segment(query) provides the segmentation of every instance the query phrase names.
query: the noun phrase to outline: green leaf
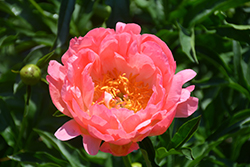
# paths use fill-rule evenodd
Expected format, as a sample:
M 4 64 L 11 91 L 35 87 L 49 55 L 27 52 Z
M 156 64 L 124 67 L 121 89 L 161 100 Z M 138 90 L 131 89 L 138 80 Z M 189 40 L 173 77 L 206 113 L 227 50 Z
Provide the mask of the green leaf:
M 150 14 L 152 20 L 157 26 L 161 26 L 161 24 L 159 24 L 165 21 L 165 17 L 163 8 L 162 3 L 157 3 L 153 0 L 136 0 L 134 1 L 137 6 L 146 11 Z
M 247 84 L 248 90 L 250 90 L 250 74 L 249 76 L 250 72 L 250 61 L 246 62 L 243 60 L 241 60 L 241 65 L 244 78 Z
M 69 32 L 69 27 L 71 19 L 71 16 L 74 10 L 75 4 L 75 0 L 62 0 L 61 3 L 59 15 L 58 25 L 57 32 L 57 38 L 53 46 L 53 48 L 60 47 L 66 43 Z
M 15 16 L 15 14 L 11 9 L 11 5 L 8 4 L 4 1 L 0 1 L 0 11 L 2 11 L 11 15 L 11 16 Z
M 241 85 L 245 88 L 249 88 L 248 87 L 247 79 L 244 74 L 244 70 L 248 70 L 246 69 L 242 69 L 244 68 L 242 57 L 242 49 L 240 43 L 234 40 L 233 43 L 233 48 L 234 58 L 233 56 L 234 63 L 234 67 L 235 77 L 240 85 Z
M 168 149 L 174 148 L 178 149 L 179 148 L 191 138 L 198 128 L 200 122 L 201 116 L 199 116 L 197 117 L 192 119 L 183 124 L 175 134 L 171 140 L 171 142 L 168 148 L 170 148 Z
M 170 155 L 175 155 L 182 154 L 181 152 L 176 150 L 173 148 L 168 151 L 167 150 L 166 148 L 162 147 L 161 147 L 157 149 L 156 152 L 156 158 L 155 158 L 157 163 L 159 164 L 163 159 Z
M 211 8 L 207 8 L 204 6 L 206 8 L 201 8 L 204 9 L 199 13 L 195 13 L 194 18 L 190 19 L 189 22 L 189 27 L 193 27 L 193 26 L 198 24 L 202 22 L 203 21 L 208 18 L 208 16 L 212 14 L 216 11 L 223 11 L 240 6 L 249 1 L 250 0 L 236 0 L 238 1 L 232 0 L 224 0 L 219 2 L 216 1 L 212 2 L 214 3 Z M 203 4 L 206 5 L 207 1 L 204 1 Z
M 53 115 L 55 117 L 62 117 L 66 115 L 62 114 L 58 109 Z
M 41 58 L 40 58 L 36 64 L 38 67 L 43 68 L 46 64 L 46 67 L 48 63 L 51 59 L 54 54 L 55 50 L 53 50 L 53 51 L 47 54 Z
M 6 142 L 9 146 L 14 147 L 16 143 L 16 138 L 17 130 L 16 126 L 12 117 L 9 109 L 6 104 L 3 100 L 4 99 L 0 98 L 0 132 L 1 136 L 5 139 Z
M 245 42 L 249 44 L 250 44 L 250 39 L 249 35 L 250 31 L 249 29 L 245 30 L 241 30 L 233 28 L 234 27 L 224 26 L 219 26 L 221 27 L 217 27 L 216 30 L 217 34 L 223 37 L 229 38 L 232 39 L 239 41 Z
M 214 67 L 218 68 L 219 71 L 225 76 L 229 79 L 229 75 L 231 74 L 231 71 L 229 67 L 225 64 L 217 53 L 209 48 L 204 46 L 196 45 L 196 48 L 197 52 L 202 53 L 199 55 L 205 59 L 205 60 L 209 62 L 213 65 L 214 65 Z
M 110 16 L 111 12 L 112 11 L 110 6 L 106 5 L 102 5 L 95 3 L 93 7 L 93 10 L 94 14 L 95 14 L 99 17 L 105 19 L 106 19 Z
M 240 71 L 241 67 L 240 69 L 241 66 L 240 61 L 242 57 L 241 54 L 241 48 L 239 42 L 235 41 L 233 41 L 233 46 L 234 58 L 233 56 L 234 64 L 234 68 L 236 77 L 238 74 L 239 76 L 239 74 L 241 70 Z
M 17 39 L 17 35 L 8 35 L 10 36 L 5 36 L 2 40 L 1 44 L 0 42 L 0 47 L 4 47 L 5 46 L 14 44 Z
M 71 146 L 67 145 L 67 144 L 62 142 L 57 139 L 51 134 L 47 132 L 46 132 L 36 129 L 33 130 L 38 133 L 44 141 L 45 142 L 50 144 L 56 149 L 62 153 L 62 154 L 68 161 L 72 167 L 84 167 L 88 164 L 88 160 L 84 157 L 78 149 L 74 148 Z
M 184 155 L 187 159 L 192 160 L 194 160 L 194 158 L 192 154 L 192 150 L 189 148 L 182 148 L 178 150 L 177 150 L 173 148 L 172 148 L 168 151 L 165 149 L 167 148 L 161 147 L 157 149 L 156 152 L 156 158 L 155 158 L 157 163 L 160 164 L 162 160 L 168 156 L 173 155 Z
M 191 28 L 191 34 L 188 33 L 186 29 L 179 24 L 178 23 L 179 31 L 179 36 L 180 44 L 182 48 L 182 50 L 188 57 L 192 62 L 194 62 L 198 63 L 198 60 L 196 54 L 195 47 L 195 43 L 194 28 Z
M 141 142 L 139 142 L 140 149 L 143 155 L 145 162 L 146 160 L 147 167 L 157 167 L 159 166 L 155 163 L 154 159 L 155 161 L 155 151 L 152 143 L 150 139 L 148 138 L 150 137 L 148 137 L 144 138 Z
M 221 123 L 221 124 L 214 133 L 207 138 L 207 141 L 217 140 L 217 139 L 222 137 L 227 135 L 235 132 L 240 129 L 245 120 L 247 120 L 249 117 L 250 113 L 250 109 L 246 109 L 246 110 L 239 111 L 231 117 Z
M 240 30 L 250 30 L 250 25 L 238 25 L 230 23 L 228 23 L 225 19 L 224 22 L 227 26 L 232 27 L 235 29 Z
M 250 92 L 241 85 L 231 80 L 230 79 L 230 84 L 228 86 L 238 91 L 243 94 L 250 100 Z
M 194 157 L 196 158 L 192 161 L 190 161 L 190 163 L 186 166 L 191 167 L 192 167 L 199 163 L 203 158 L 204 160 L 204 156 L 205 158 L 211 150 L 220 144 L 223 140 L 221 139 L 219 140 L 217 140 L 212 142 L 208 144 L 209 143 L 205 143 L 201 145 L 199 145 L 195 148 L 192 148 L 192 152 L 196 154 L 197 156 Z M 195 153 L 196 152 L 198 153 Z
M 181 151 L 183 155 L 185 155 L 186 158 L 190 160 L 194 160 L 193 154 L 192 153 L 192 149 L 187 147 L 183 148 L 181 148 Z
M 45 152 L 21 152 L 23 153 L 18 153 L 7 157 L 15 161 L 26 163 L 32 164 L 31 163 L 39 165 L 44 166 L 44 164 L 53 164 L 55 166 L 68 166 L 68 162 L 64 160 L 59 159 Z

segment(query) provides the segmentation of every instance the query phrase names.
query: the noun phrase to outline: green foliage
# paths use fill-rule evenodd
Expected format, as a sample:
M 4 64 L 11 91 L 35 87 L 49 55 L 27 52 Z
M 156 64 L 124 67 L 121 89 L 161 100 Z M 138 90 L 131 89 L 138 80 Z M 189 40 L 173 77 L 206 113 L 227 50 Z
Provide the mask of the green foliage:
M 53 59 L 60 61 L 60 57 L 67 49 L 70 39 L 76 36 L 83 36 L 90 30 L 99 26 L 114 28 L 117 21 L 138 23 L 142 28 L 142 33 L 153 33 L 166 42 L 173 54 L 177 64 L 177 71 L 187 68 L 195 69 L 197 76 L 190 83 L 196 86 L 193 95 L 199 98 L 199 108 L 191 117 L 175 119 L 168 130 L 160 136 L 147 138 L 140 142 L 141 151 L 135 151 L 129 155 L 133 166 L 182 166 L 186 167 L 199 166 L 234 166 L 239 167 L 250 166 L 249 154 L 250 142 L 250 38 L 250 0 L 129 0 L 94 0 L 44 0 L 5 0 L 0 2 L 0 20 L 1 24 L 0 31 L 0 166 L 12 167 L 21 166 L 26 167 L 34 166 L 38 167 L 49 166 L 55 167 L 64 166 L 103 166 L 108 167 L 125 166 L 121 157 L 113 157 L 109 154 L 100 152 L 95 156 L 90 156 L 84 151 L 80 137 L 67 142 L 61 142 L 52 135 L 68 118 L 58 112 L 52 103 L 48 91 L 48 86 L 46 80 L 48 62 Z M 27 64 L 36 64 L 41 70 L 42 81 L 33 86 L 27 86 L 21 82 L 19 71 Z

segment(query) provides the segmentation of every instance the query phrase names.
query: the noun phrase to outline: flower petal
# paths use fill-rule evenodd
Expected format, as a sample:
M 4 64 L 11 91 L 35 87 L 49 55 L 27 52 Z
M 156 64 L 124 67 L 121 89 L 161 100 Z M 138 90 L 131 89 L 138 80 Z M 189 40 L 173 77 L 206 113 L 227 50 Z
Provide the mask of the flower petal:
M 141 118 L 137 115 L 133 115 L 129 117 L 124 121 L 123 121 L 122 125 L 124 129 L 127 133 L 129 133 L 135 130 L 135 129 L 141 122 Z
M 139 25 L 132 23 L 127 24 L 119 22 L 116 24 L 116 32 L 118 33 L 127 32 L 136 34 L 140 34 L 141 30 L 141 27 Z
M 53 61 L 50 61 L 48 68 L 48 73 L 51 75 L 47 75 L 46 79 L 49 83 L 49 89 L 52 101 L 53 101 L 53 103 L 59 111 L 68 116 L 71 117 L 71 115 L 66 106 L 66 105 L 62 99 L 61 92 L 61 90 L 63 86 L 63 81 L 66 74 L 66 73 L 61 64 L 57 62 L 52 60 Z
M 178 118 L 182 118 L 187 117 L 191 115 L 197 110 L 198 106 L 198 98 L 194 97 L 190 97 L 188 100 L 182 103 L 181 103 L 177 106 L 176 113 L 175 117 Z
M 87 153 L 91 155 L 96 155 L 98 153 L 101 142 L 101 140 L 90 136 L 88 135 L 83 135 L 83 145 Z
M 166 100 L 165 107 L 163 107 L 167 109 L 171 108 L 178 103 L 181 97 L 182 87 L 182 83 L 183 77 L 182 75 L 178 75 L 177 76 L 178 72 L 173 78 L 172 84 L 169 92 L 167 98 L 167 102 Z
M 165 111 L 166 114 L 165 115 L 163 119 L 155 124 L 152 129 L 150 133 L 150 136 L 155 136 L 163 134 L 167 129 L 169 127 L 173 120 L 175 115 L 175 107 L 172 107 L 174 108 L 170 111 Z
M 114 141 L 114 138 L 109 134 L 103 134 L 98 130 L 96 130 L 98 129 L 90 125 L 88 125 L 88 130 L 91 136 L 92 135 L 94 137 L 108 142 L 109 141 Z
M 74 121 L 76 120 L 71 120 L 67 122 L 61 127 L 56 131 L 54 135 L 60 140 L 64 141 L 69 140 L 78 136 L 81 135 L 81 131 L 78 124 Z
M 139 147 L 137 143 L 132 143 L 132 142 L 128 144 L 124 145 L 118 145 L 112 144 L 105 142 L 101 145 L 100 149 L 101 151 L 113 154 L 115 156 L 125 156 L 135 150 L 139 149 Z
M 196 76 L 196 72 L 190 69 L 187 69 L 183 70 L 177 73 L 178 75 L 182 75 L 182 85 L 190 80 Z

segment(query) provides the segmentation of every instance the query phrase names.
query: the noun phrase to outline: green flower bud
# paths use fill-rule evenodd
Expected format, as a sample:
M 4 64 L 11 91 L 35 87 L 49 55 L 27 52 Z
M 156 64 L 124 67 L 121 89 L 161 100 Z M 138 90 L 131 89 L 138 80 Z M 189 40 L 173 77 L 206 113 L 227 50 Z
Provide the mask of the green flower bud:
M 24 83 L 28 85 L 34 85 L 39 82 L 39 81 L 41 78 L 41 71 L 39 67 L 33 64 L 29 64 L 25 66 L 21 69 L 20 73 L 21 79 L 23 82 Z
M 130 165 L 133 167 L 142 167 L 142 164 L 138 162 L 135 162 Z

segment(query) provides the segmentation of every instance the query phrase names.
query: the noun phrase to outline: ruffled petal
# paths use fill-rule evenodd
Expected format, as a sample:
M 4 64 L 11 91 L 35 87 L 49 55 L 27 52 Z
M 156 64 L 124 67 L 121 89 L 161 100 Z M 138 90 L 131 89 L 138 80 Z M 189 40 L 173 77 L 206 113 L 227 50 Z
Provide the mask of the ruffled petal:
M 190 97 L 188 100 L 182 103 L 181 103 L 177 106 L 176 113 L 175 117 L 178 118 L 182 118 L 187 117 L 191 115 L 197 110 L 198 106 L 198 98 L 194 97 Z
M 182 85 L 187 82 L 194 78 L 196 76 L 196 72 L 190 69 L 186 69 L 184 70 L 183 70 L 177 73 L 178 75 L 182 75 Z
M 62 65 L 59 63 L 53 60 L 51 61 L 50 62 L 48 68 L 48 73 L 51 75 L 47 75 L 46 78 L 46 79 L 49 83 L 49 89 L 52 101 L 53 101 L 53 103 L 59 111 L 60 111 L 64 114 L 70 117 L 72 117 L 66 106 L 66 105 L 62 99 L 61 90 L 63 86 L 63 83 L 66 72 Z
M 82 134 L 78 124 L 74 121 L 76 120 L 71 120 L 67 122 L 56 131 L 54 135 L 60 140 L 64 141 L 69 140 L 78 136 Z
M 132 23 L 127 24 L 119 22 L 116 24 L 116 32 L 118 33 L 127 32 L 136 34 L 140 34 L 141 30 L 141 27 L 139 25 Z
M 135 150 L 139 149 L 139 147 L 137 143 L 132 143 L 132 142 L 128 144 L 124 145 L 118 145 L 112 144 L 105 142 L 101 145 L 100 149 L 101 151 L 113 154 L 115 156 L 125 156 Z
M 90 136 L 88 135 L 83 135 L 83 145 L 87 153 L 91 155 L 96 155 L 98 153 L 101 142 L 101 140 Z
M 178 73 L 174 76 L 171 87 L 167 96 L 167 98 L 164 108 L 168 109 L 171 108 L 178 103 L 181 97 L 182 87 L 182 80 L 183 76 L 178 74 Z
M 114 141 L 114 138 L 109 134 L 104 134 L 102 133 L 94 127 L 90 125 L 88 125 L 88 131 L 90 134 L 91 135 L 96 138 L 109 142 L 110 141 Z
M 167 114 L 165 114 L 163 119 L 156 123 L 153 127 L 149 135 L 151 136 L 155 136 L 163 134 L 168 128 L 172 122 L 175 116 L 175 113 L 176 111 L 174 106 L 173 109 L 170 111 L 165 111 L 167 110 L 163 111 Z
M 123 127 L 126 132 L 129 133 L 135 130 L 135 129 L 141 122 L 141 118 L 137 115 L 133 115 L 129 117 L 122 123 L 122 125 Z

